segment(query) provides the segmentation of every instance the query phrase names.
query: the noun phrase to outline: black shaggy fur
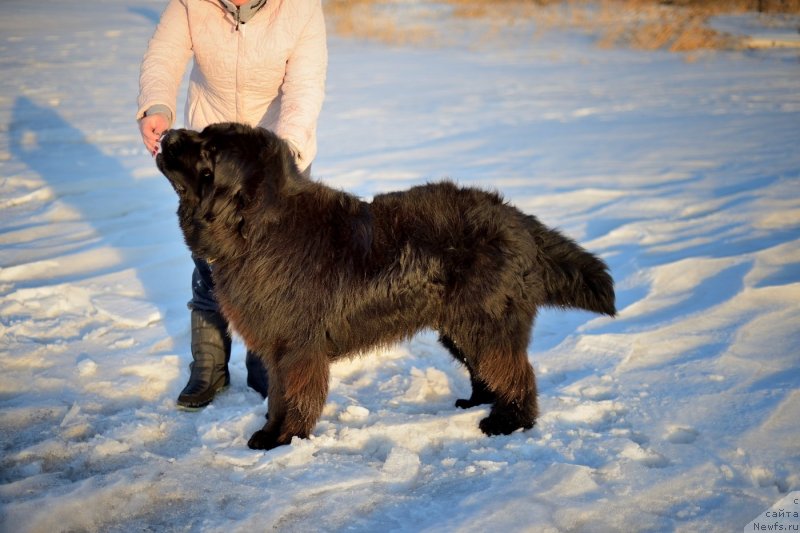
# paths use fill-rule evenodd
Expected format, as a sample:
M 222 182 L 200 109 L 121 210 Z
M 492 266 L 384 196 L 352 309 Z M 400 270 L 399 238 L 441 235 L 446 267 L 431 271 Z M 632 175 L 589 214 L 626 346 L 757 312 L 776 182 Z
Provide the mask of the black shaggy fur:
M 480 429 L 489 436 L 533 427 L 537 414 L 535 375 L 526 355 L 534 320 L 539 306 L 575 307 L 613 316 L 616 312 L 613 281 L 604 262 L 565 237 L 503 201 L 499 195 L 443 182 L 376 196 L 371 203 L 302 177 L 286 144 L 270 131 L 234 124 L 216 124 L 201 133 L 174 129 L 165 136 L 156 162 L 179 195 L 178 220 L 189 249 L 212 262 L 215 292 L 224 314 L 251 350 L 261 355 L 269 371 L 268 423 L 249 439 L 250 448 L 269 449 L 309 435 L 321 413 L 327 396 L 330 361 L 408 338 L 425 327 L 439 331 L 441 342 L 469 371 L 473 388 L 472 397 L 455 402 L 461 408 L 492 403 L 491 414 L 480 422 Z

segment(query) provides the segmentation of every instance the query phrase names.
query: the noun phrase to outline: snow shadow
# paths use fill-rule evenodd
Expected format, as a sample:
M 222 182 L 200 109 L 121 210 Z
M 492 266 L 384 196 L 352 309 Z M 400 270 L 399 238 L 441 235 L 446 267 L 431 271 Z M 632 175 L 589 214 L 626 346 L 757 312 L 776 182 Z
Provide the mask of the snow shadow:
M 53 248 L 53 254 L 78 258 L 73 265 L 59 272 L 59 266 L 51 267 L 45 279 L 20 280 L 17 286 L 54 286 L 67 282 L 80 281 L 132 269 L 142 286 L 144 305 L 157 308 L 162 319 L 170 312 L 185 308 L 185 302 L 190 296 L 190 281 L 187 274 L 185 286 L 175 287 L 175 277 L 163 275 L 165 266 L 189 269 L 190 260 L 174 220 L 174 195 L 165 180 L 140 181 L 115 157 L 104 152 L 98 140 L 92 140 L 52 109 L 41 105 L 24 96 L 14 102 L 9 130 L 11 156 L 22 162 L 45 182 L 51 197 L 41 209 L 48 221 L 43 224 L 88 224 L 92 230 L 75 237 L 70 236 Z M 171 338 L 183 331 L 176 331 L 174 321 L 160 320 Z M 94 260 L 102 254 L 104 249 L 112 259 Z M 115 309 L 123 315 L 125 309 Z
M 128 12 L 140 16 L 153 24 L 157 24 L 160 19 L 160 14 L 158 10 L 150 8 L 139 6 L 128 6 Z

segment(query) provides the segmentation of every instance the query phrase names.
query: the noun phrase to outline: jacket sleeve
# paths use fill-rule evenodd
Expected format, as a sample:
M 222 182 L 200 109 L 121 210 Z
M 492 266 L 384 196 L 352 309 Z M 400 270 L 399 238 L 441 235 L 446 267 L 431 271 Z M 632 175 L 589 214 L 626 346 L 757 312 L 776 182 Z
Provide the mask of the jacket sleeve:
M 312 0 L 311 14 L 287 63 L 285 76 L 281 89 L 282 93 L 280 115 L 274 132 L 286 140 L 298 151 L 301 166 L 309 164 L 302 155 L 315 137 L 315 132 L 324 97 L 328 57 L 327 53 L 326 32 L 322 8 L 320 0 Z
M 177 94 L 189 59 L 193 53 L 189 29 L 186 0 L 170 0 L 150 41 L 142 61 L 140 73 L 137 120 L 141 119 L 151 106 L 162 105 L 168 108 L 173 119 L 177 116 L 176 109 Z

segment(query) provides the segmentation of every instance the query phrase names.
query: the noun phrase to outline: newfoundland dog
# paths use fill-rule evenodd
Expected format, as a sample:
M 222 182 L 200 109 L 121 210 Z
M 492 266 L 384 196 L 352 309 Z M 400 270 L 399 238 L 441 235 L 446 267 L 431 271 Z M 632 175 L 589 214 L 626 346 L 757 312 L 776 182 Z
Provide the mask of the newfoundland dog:
M 211 262 L 216 296 L 225 317 L 250 349 L 261 356 L 269 373 L 268 421 L 248 440 L 252 449 L 270 449 L 310 435 L 327 399 L 330 362 L 406 339 L 425 328 L 438 330 L 442 345 L 468 370 L 472 385 L 472 397 L 455 402 L 461 408 L 492 403 L 490 414 L 479 423 L 486 435 L 506 434 L 533 427 L 538 412 L 534 372 L 526 355 L 534 319 L 539 306 L 578 308 L 613 316 L 616 312 L 613 282 L 605 263 L 567 238 L 505 202 L 498 194 L 444 182 L 418 186 L 409 190 L 378 195 L 370 203 L 302 176 L 286 143 L 270 131 L 231 123 L 211 125 L 201 132 L 169 130 L 162 139 L 157 164 L 179 196 L 178 219 L 190 251 Z

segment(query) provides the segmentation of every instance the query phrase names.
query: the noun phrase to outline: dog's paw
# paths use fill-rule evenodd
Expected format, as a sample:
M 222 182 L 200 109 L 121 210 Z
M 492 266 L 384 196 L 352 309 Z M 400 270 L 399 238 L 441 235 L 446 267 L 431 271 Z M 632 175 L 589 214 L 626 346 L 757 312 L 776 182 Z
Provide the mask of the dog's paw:
M 487 403 L 491 402 L 483 402 L 474 400 L 472 398 L 468 399 L 460 399 L 456 400 L 455 405 L 458 408 L 464 409 L 468 409 Z
M 455 403 L 455 407 L 463 409 L 468 409 L 475 406 L 469 401 L 471 400 L 465 399 L 458 399 Z
M 482 405 L 495 403 L 496 397 L 492 394 L 488 392 L 484 393 L 476 394 L 475 393 L 468 399 L 459 399 L 455 402 L 455 406 L 459 408 L 466 409 Z
M 479 427 L 483 433 L 489 436 L 500 435 L 508 435 L 519 429 L 527 430 L 533 427 L 534 421 L 523 420 L 523 419 L 510 413 L 493 411 L 489 416 L 480 421 Z
M 274 433 L 262 430 L 257 430 L 250 438 L 248 442 L 248 448 L 256 450 L 270 450 L 284 444 L 279 442 L 275 434 Z
M 481 382 L 473 380 L 472 385 L 472 393 L 469 399 L 459 399 L 455 402 L 455 406 L 459 408 L 466 409 L 482 405 L 495 403 L 497 399 L 495 394 L 489 390 L 485 384 Z

